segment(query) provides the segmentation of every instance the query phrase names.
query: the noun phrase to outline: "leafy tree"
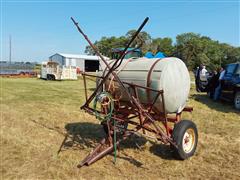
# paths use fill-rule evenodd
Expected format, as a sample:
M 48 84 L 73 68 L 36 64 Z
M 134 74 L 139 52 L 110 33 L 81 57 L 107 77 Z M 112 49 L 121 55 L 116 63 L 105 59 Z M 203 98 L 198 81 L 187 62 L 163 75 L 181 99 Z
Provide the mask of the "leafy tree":
M 175 52 L 174 54 L 180 58 L 185 62 L 187 66 L 190 66 L 190 68 L 194 68 L 195 64 L 194 62 L 199 61 L 199 59 L 196 59 L 198 53 L 202 51 L 201 50 L 202 47 L 199 40 L 200 39 L 200 35 L 199 34 L 191 33 L 184 33 L 182 34 L 177 36 L 176 39 L 176 47 Z M 196 62 L 198 63 L 200 62 Z
M 240 61 L 240 47 L 236 47 L 238 48 L 229 45 L 225 43 L 221 43 L 223 44 L 220 44 L 220 49 L 223 54 L 221 61 L 222 64 L 225 65 L 228 63 L 232 63 L 238 61 Z
M 157 39 L 153 39 L 151 44 L 150 46 L 150 50 L 155 54 L 160 51 L 167 55 L 167 56 L 171 56 L 173 54 L 174 50 L 174 46 L 172 44 L 172 39 L 170 38 L 155 38 Z
M 122 36 L 118 38 L 113 36 L 109 38 L 107 37 L 102 37 L 100 41 L 96 41 L 94 44 L 100 52 L 102 54 L 106 56 L 110 57 L 112 52 L 112 48 L 123 47 L 125 46 L 127 42 L 127 38 L 123 36 Z M 91 47 L 89 46 L 88 45 L 85 49 L 85 53 L 92 55 L 95 55 L 95 53 Z
M 139 34 L 130 47 L 141 47 L 141 49 L 145 54 L 148 50 L 156 54 L 159 50 L 168 56 L 173 56 L 177 57 L 181 59 L 185 62 L 189 69 L 193 69 L 202 64 L 206 65 L 208 69 L 216 69 L 222 65 L 225 65 L 229 63 L 235 62 L 240 60 L 240 47 L 234 47 L 228 44 L 215 41 L 210 38 L 206 36 L 202 36 L 198 34 L 192 32 L 180 34 L 176 36 L 176 42 L 173 46 L 172 38 L 158 38 L 152 39 L 150 35 L 146 31 L 139 33 Z M 136 31 L 134 30 L 129 30 L 125 36 L 115 37 L 116 36 L 108 37 L 102 37 L 98 42 L 97 40 L 94 44 L 99 50 L 102 54 L 111 58 L 112 48 L 125 47 Z M 94 55 L 95 53 L 90 46 L 86 46 L 85 53 Z
M 237 49 L 229 45 L 222 45 L 217 41 L 211 40 L 211 38 L 204 36 L 200 36 L 200 34 L 190 33 L 185 33 L 177 36 L 176 51 L 175 55 L 184 60 L 187 65 L 190 69 L 193 69 L 202 64 L 206 65 L 210 70 L 216 69 L 222 65 L 232 62 L 228 59 L 234 59 L 227 56 L 234 53 L 230 50 L 233 49 Z M 235 54 L 234 57 L 238 57 Z M 233 61 L 236 60 L 235 58 Z
M 141 31 L 131 45 L 131 47 L 138 48 L 136 47 L 140 47 L 143 53 L 146 53 L 148 51 L 152 40 L 150 34 L 146 33 L 148 32 L 142 31 L 142 33 Z M 127 32 L 125 36 L 128 40 L 129 42 L 130 40 L 136 32 L 136 30 L 131 30 Z

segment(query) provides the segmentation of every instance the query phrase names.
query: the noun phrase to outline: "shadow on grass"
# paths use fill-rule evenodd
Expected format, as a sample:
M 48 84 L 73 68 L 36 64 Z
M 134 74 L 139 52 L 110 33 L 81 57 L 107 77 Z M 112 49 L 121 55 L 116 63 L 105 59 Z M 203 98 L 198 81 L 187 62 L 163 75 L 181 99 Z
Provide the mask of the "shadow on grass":
M 169 145 L 161 144 L 159 144 L 153 141 L 148 140 L 145 140 L 147 139 L 143 137 L 133 136 L 133 137 L 129 139 L 124 141 L 123 144 L 123 148 L 133 148 L 137 149 L 142 150 L 142 146 L 146 144 L 147 141 L 153 145 L 150 148 L 150 152 L 157 156 L 161 157 L 162 159 L 171 160 L 176 160 L 174 156 L 173 150 L 171 150 Z M 138 161 L 137 164 L 138 165 L 139 165 Z M 125 156 L 127 156 L 126 153 Z
M 95 91 L 96 88 L 95 87 L 93 88 L 88 88 L 88 90 L 93 91 L 91 92 Z
M 79 150 L 86 148 L 95 148 L 97 143 L 101 141 L 100 140 L 106 136 L 102 126 L 103 125 L 85 122 L 78 123 L 72 123 L 66 124 L 65 128 L 67 132 L 67 134 L 66 139 L 63 140 L 63 144 L 61 145 L 58 153 L 68 149 Z M 137 148 L 142 145 L 145 144 L 146 140 L 142 138 L 136 137 L 132 137 L 127 140 L 123 141 L 121 144 L 123 148 Z M 132 164 L 138 167 L 142 167 L 142 163 L 138 161 L 130 156 L 124 154 L 124 156 L 118 156 L 119 159 L 122 159 L 128 161 Z
M 98 142 L 103 138 L 106 136 L 106 135 L 103 129 L 102 125 L 98 124 L 91 123 L 87 122 L 80 122 L 76 123 L 70 123 L 65 125 L 65 129 L 66 129 L 68 135 L 73 142 L 73 139 L 75 143 L 81 144 L 84 146 L 91 147 L 91 148 L 95 146 L 97 142 Z M 136 136 L 129 136 L 131 137 L 121 142 L 121 146 L 124 148 L 129 148 L 134 149 L 139 148 L 147 142 L 147 141 L 145 138 Z M 64 145 L 68 145 L 67 140 Z M 70 142 L 69 145 L 71 144 Z
M 150 152 L 154 153 L 153 154 L 158 156 L 162 158 L 162 159 L 171 160 L 176 160 L 176 157 L 175 159 L 174 154 L 172 150 L 171 150 L 169 145 L 162 144 L 158 144 L 154 143 L 150 148 Z
M 117 156 L 117 158 L 125 160 L 134 165 L 137 167 L 142 167 L 143 163 L 142 163 L 139 161 L 135 159 L 129 155 L 125 153 L 122 154 L 125 156 Z
M 235 113 L 240 113 L 236 109 L 235 110 L 232 103 L 221 100 L 217 101 L 215 101 L 209 98 L 208 95 L 204 94 L 194 94 L 189 97 L 208 106 L 209 108 L 226 113 L 232 112 Z
M 65 148 L 68 147 L 78 147 L 85 148 L 85 147 L 89 148 L 93 148 L 97 142 L 99 142 L 103 137 L 104 139 L 105 134 L 103 130 L 102 125 L 98 124 L 91 123 L 85 122 L 79 122 L 75 123 L 69 123 L 65 125 L 65 130 L 66 128 L 68 138 L 63 144 Z
M 146 138 L 137 136 L 135 135 L 130 136 L 128 139 L 127 139 L 123 141 L 122 142 L 121 144 L 122 148 L 126 149 L 130 148 L 128 149 L 137 149 L 142 150 L 142 146 L 146 144 L 147 141 Z
M 72 123 L 66 124 L 65 128 L 68 133 L 68 138 L 63 141 L 63 146 L 65 150 L 69 149 L 78 150 L 86 148 L 92 148 L 96 147 L 96 144 L 101 141 L 100 140 L 106 136 L 101 124 L 97 124 L 85 122 L 78 123 Z M 146 138 L 133 135 L 129 138 L 121 142 L 121 148 L 124 149 L 139 149 L 141 152 L 143 146 L 145 145 L 147 141 Z M 170 160 L 174 159 L 173 154 L 170 149 L 169 146 L 161 144 L 157 144 L 153 142 L 149 142 L 153 145 L 150 147 L 150 151 L 154 154 L 161 157 L 161 158 Z M 118 156 L 117 158 L 125 160 L 134 165 L 137 167 L 140 167 L 144 164 L 129 155 L 123 152 L 122 151 L 122 155 Z M 63 151 L 62 147 L 59 151 Z

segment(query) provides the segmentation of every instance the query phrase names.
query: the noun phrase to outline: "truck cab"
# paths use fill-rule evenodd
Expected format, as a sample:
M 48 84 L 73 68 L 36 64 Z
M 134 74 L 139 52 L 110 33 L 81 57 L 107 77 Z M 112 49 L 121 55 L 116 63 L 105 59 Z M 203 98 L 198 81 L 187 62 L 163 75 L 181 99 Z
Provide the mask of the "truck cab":
M 137 58 L 142 57 L 142 53 L 140 49 L 132 48 L 128 48 L 125 54 L 124 59 L 135 58 Z M 111 57 L 112 59 L 116 59 L 120 58 L 121 55 L 124 49 L 125 48 L 113 48 L 112 51 Z
M 227 65 L 225 69 L 225 74 L 222 81 L 221 80 L 222 90 L 221 95 L 221 99 L 233 102 L 236 109 L 240 110 L 240 62 L 236 62 L 238 63 L 232 63 Z

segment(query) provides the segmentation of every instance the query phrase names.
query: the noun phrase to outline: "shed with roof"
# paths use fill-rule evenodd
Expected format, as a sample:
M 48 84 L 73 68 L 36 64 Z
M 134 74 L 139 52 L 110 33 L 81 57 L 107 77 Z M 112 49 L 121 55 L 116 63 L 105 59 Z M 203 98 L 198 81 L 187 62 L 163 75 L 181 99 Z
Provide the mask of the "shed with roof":
M 99 63 L 100 57 L 98 56 L 89 55 L 73 54 L 57 53 L 49 57 L 49 60 L 58 63 L 59 65 L 66 66 L 72 66 L 77 67 L 80 71 L 85 72 L 92 72 L 98 70 L 99 70 Z M 107 57 L 104 58 L 108 59 Z

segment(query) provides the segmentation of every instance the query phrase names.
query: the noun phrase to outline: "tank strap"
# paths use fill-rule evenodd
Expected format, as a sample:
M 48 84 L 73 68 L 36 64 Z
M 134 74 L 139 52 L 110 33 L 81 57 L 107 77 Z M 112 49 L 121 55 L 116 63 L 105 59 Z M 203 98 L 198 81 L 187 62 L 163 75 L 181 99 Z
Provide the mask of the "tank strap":
M 127 59 L 125 63 L 124 62 L 123 66 L 118 69 L 116 73 L 118 75 L 126 66 L 130 61 L 132 59 Z M 113 83 L 114 78 L 113 75 L 112 77 L 109 84 L 108 91 L 110 90 L 113 85 L 113 89 L 114 87 L 114 81 Z
M 155 61 L 152 65 L 148 73 L 147 78 L 147 87 L 151 88 L 150 87 L 152 82 L 151 77 L 153 70 L 155 66 L 161 59 L 159 59 Z M 151 100 L 150 90 L 146 90 L 147 92 L 147 97 L 149 103 Z

